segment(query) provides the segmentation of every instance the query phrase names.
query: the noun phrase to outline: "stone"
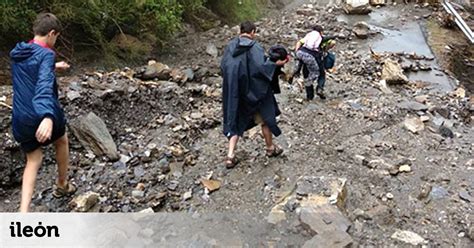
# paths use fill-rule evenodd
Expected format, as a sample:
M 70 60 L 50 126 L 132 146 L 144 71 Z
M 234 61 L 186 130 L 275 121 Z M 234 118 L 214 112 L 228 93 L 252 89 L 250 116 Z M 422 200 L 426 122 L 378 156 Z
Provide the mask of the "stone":
M 195 77 L 194 71 L 190 68 L 186 69 L 183 72 L 185 75 L 188 81 L 193 81 Z
M 433 186 L 429 194 L 430 197 L 435 200 L 441 199 L 446 197 L 450 194 L 449 193 L 447 190 L 440 186 Z
M 355 24 L 352 30 L 354 34 L 355 34 L 357 38 L 363 39 L 367 39 L 369 35 L 370 29 L 369 25 L 365 22 L 359 22 Z
M 439 134 L 444 137 L 447 138 L 454 138 L 454 134 L 452 130 L 444 125 L 441 125 L 438 130 Z
M 406 75 L 403 74 L 403 71 L 399 63 L 391 59 L 386 59 L 384 62 L 382 69 L 382 80 L 384 80 L 389 84 L 403 84 L 408 82 L 409 81 Z
M 72 101 L 76 99 L 81 97 L 80 93 L 77 91 L 71 91 L 73 90 L 67 92 L 67 97 L 69 101 Z
M 286 220 L 286 215 L 283 206 L 285 205 L 283 204 L 279 204 L 274 207 L 271 210 L 268 216 L 267 217 L 267 222 L 271 224 L 277 224 L 285 220 Z
M 144 209 L 138 212 L 144 214 L 149 214 L 154 213 L 154 210 L 151 208 L 148 208 Z
M 311 232 L 315 234 L 320 234 L 326 232 L 347 232 L 351 225 L 351 223 L 342 213 L 339 209 L 331 205 L 326 203 L 325 197 L 317 196 L 313 196 L 303 200 L 301 203 L 301 207 L 299 217 L 300 221 L 305 228 Z
M 423 104 L 427 102 L 429 98 L 429 96 L 427 95 L 421 95 L 417 96 L 414 98 L 415 100 L 416 101 Z
M 470 239 L 474 241 L 474 226 L 471 226 L 468 231 L 468 233 L 467 233 Z
M 408 118 L 404 121 L 404 125 L 406 129 L 413 133 L 417 133 L 424 130 L 424 123 L 418 117 L 414 117 L 412 118 Z
M 408 165 L 401 165 L 398 170 L 400 171 L 398 172 L 411 172 L 411 167 Z
M 376 84 L 381 91 L 386 94 L 392 94 L 393 92 L 388 86 L 386 80 L 381 80 Z
M 183 196 L 183 201 L 186 201 L 192 198 L 192 189 L 190 189 L 190 190 L 184 193 Z
M 386 0 L 370 0 L 370 5 L 378 6 L 387 4 L 386 3 Z
M 428 110 L 428 106 L 418 102 L 414 101 L 404 101 L 398 104 L 398 106 L 399 108 L 404 109 L 415 111 L 424 111 Z
M 186 73 L 184 73 L 184 71 L 175 68 L 171 71 L 170 75 L 173 81 L 179 83 L 184 83 L 188 81 L 188 78 Z
M 344 6 L 343 4 L 343 8 L 346 13 L 346 14 L 363 15 L 368 14 L 373 10 L 370 8 L 369 1 L 370 0 L 357 0 L 359 1 L 353 0 L 346 0 Z
M 432 186 L 428 184 L 424 184 L 421 188 L 420 192 L 417 197 L 418 200 L 421 200 L 425 199 L 429 196 L 432 189 Z
M 183 174 L 183 163 L 181 162 L 170 163 L 170 171 L 171 175 L 172 175 L 176 178 L 181 178 L 181 177 Z
M 73 133 L 82 145 L 83 146 L 92 150 L 96 156 L 100 156 L 104 155 L 108 157 L 112 161 L 116 161 L 120 159 L 120 155 L 117 151 L 117 147 L 104 122 L 96 115 L 92 112 L 84 116 L 79 117 L 72 121 L 70 125 Z
M 215 58 L 217 57 L 219 53 L 217 48 L 215 44 L 208 44 L 206 47 L 206 53 L 211 56 Z
M 156 63 L 149 63 L 146 68 L 144 73 L 141 75 L 141 79 L 146 80 L 151 80 L 156 78 L 160 80 L 168 80 L 170 77 L 171 69 L 166 65 L 162 63 L 158 63 L 154 62 Z
M 167 188 L 171 191 L 175 191 L 177 188 L 179 184 L 179 182 L 175 180 L 173 180 L 169 182 L 167 186 Z
M 468 191 L 464 190 L 461 190 L 458 195 L 459 195 L 459 197 L 463 200 L 467 202 L 474 202 L 474 198 L 470 195 Z
M 312 9 L 306 8 L 304 9 L 299 9 L 295 12 L 299 15 L 308 16 L 306 17 L 313 16 L 316 14 L 314 10 Z
M 393 234 L 392 234 L 391 238 L 394 239 L 413 245 L 417 246 L 418 245 L 423 244 L 426 242 L 424 238 L 423 238 L 419 235 L 413 232 L 404 230 L 398 230 Z
M 73 208 L 73 211 L 80 212 L 87 212 L 98 203 L 100 195 L 97 193 L 90 191 L 86 193 L 78 196 L 73 199 L 69 204 L 70 207 Z
M 346 232 L 336 230 L 331 231 L 327 231 L 316 235 L 310 240 L 306 242 L 303 246 L 303 248 L 344 248 L 352 247 L 353 243 L 352 237 Z
M 132 197 L 137 198 L 143 198 L 145 193 L 143 192 L 145 191 L 139 190 L 133 190 L 132 193 Z
M 209 192 L 212 192 L 218 190 L 221 186 L 221 182 L 216 180 L 201 180 L 201 182 L 205 188 L 209 190 Z

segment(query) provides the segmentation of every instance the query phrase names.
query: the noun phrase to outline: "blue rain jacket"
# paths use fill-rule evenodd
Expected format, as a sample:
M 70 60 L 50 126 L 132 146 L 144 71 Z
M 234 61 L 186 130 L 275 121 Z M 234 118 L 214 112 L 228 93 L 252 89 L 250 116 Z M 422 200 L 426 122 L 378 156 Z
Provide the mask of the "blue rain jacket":
M 50 117 L 53 121 L 53 129 L 63 128 L 66 123 L 64 113 L 58 100 L 58 87 L 56 82 L 55 69 L 55 53 L 51 49 L 43 47 L 37 44 L 20 42 L 10 53 L 12 71 L 13 91 L 13 109 L 12 116 L 13 134 L 16 140 L 21 143 L 33 140 L 37 129 L 42 120 L 46 117 Z

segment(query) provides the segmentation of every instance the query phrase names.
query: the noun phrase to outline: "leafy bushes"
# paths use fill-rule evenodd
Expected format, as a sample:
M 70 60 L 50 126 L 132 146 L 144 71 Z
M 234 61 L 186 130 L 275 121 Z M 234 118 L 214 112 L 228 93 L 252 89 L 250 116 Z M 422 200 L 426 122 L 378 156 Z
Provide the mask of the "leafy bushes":
M 161 47 L 167 39 L 180 28 L 183 20 L 205 28 L 211 27 L 213 21 L 217 18 L 209 9 L 214 11 L 229 22 L 235 22 L 245 19 L 255 19 L 259 14 L 259 3 L 266 0 L 70 0 L 66 1 L 58 0 L 0 0 L 0 31 L 2 35 L 0 42 L 1 48 L 11 48 L 18 40 L 26 40 L 32 38 L 31 25 L 35 18 L 37 13 L 44 12 L 52 12 L 60 19 L 65 28 L 60 43 L 62 50 L 65 54 L 72 55 L 75 48 L 92 47 L 104 52 L 104 55 L 125 53 L 140 56 L 150 50 L 150 47 Z M 129 43 L 133 44 L 133 47 L 146 48 L 139 52 L 129 51 L 123 46 Z M 131 41 L 127 42 L 127 37 L 133 37 Z M 143 42 L 143 46 L 138 43 Z

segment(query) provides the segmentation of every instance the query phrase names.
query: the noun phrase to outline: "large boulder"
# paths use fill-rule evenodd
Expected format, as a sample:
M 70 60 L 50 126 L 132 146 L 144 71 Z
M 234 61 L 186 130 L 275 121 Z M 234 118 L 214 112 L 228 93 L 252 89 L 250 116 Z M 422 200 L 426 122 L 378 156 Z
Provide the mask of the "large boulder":
M 389 84 L 403 84 L 408 82 L 409 81 L 406 75 L 403 74 L 403 70 L 400 65 L 400 64 L 395 61 L 391 59 L 386 59 L 384 62 L 382 70 L 382 80 L 384 80 Z
M 120 159 L 117 149 L 116 145 L 105 124 L 99 117 L 92 112 L 84 116 L 79 117 L 71 122 L 70 126 L 71 126 L 72 131 L 75 136 L 83 146 L 93 151 L 95 155 L 100 156 L 104 155 L 108 157 L 111 161 L 116 161 Z

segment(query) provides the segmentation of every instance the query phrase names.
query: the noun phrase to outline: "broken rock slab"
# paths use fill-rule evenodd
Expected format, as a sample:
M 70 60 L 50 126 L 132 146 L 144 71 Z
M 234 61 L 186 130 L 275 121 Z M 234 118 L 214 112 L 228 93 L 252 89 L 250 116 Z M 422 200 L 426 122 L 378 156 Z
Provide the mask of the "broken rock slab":
M 301 204 L 300 214 L 299 218 L 302 225 L 305 228 L 315 235 L 312 239 L 305 243 L 304 247 L 349 247 L 352 245 L 353 241 L 351 237 L 347 232 L 352 224 L 347 217 L 345 217 L 339 209 L 327 203 L 325 197 L 319 196 L 314 196 L 303 200 Z
M 82 145 L 83 146 L 92 150 L 96 156 L 100 156 L 104 155 L 108 157 L 111 161 L 117 161 L 120 159 L 120 155 L 118 154 L 116 145 L 105 124 L 101 118 L 100 118 L 92 112 L 84 116 L 79 117 L 72 121 L 70 125 L 73 133 Z
M 208 44 L 206 48 L 206 53 L 211 56 L 215 58 L 217 57 L 219 53 L 217 48 L 215 44 Z
M 389 84 L 403 84 L 408 82 L 409 81 L 406 75 L 403 74 L 403 70 L 400 65 L 400 64 L 395 61 L 391 59 L 386 59 L 384 62 L 382 70 L 382 79 L 386 81 Z

